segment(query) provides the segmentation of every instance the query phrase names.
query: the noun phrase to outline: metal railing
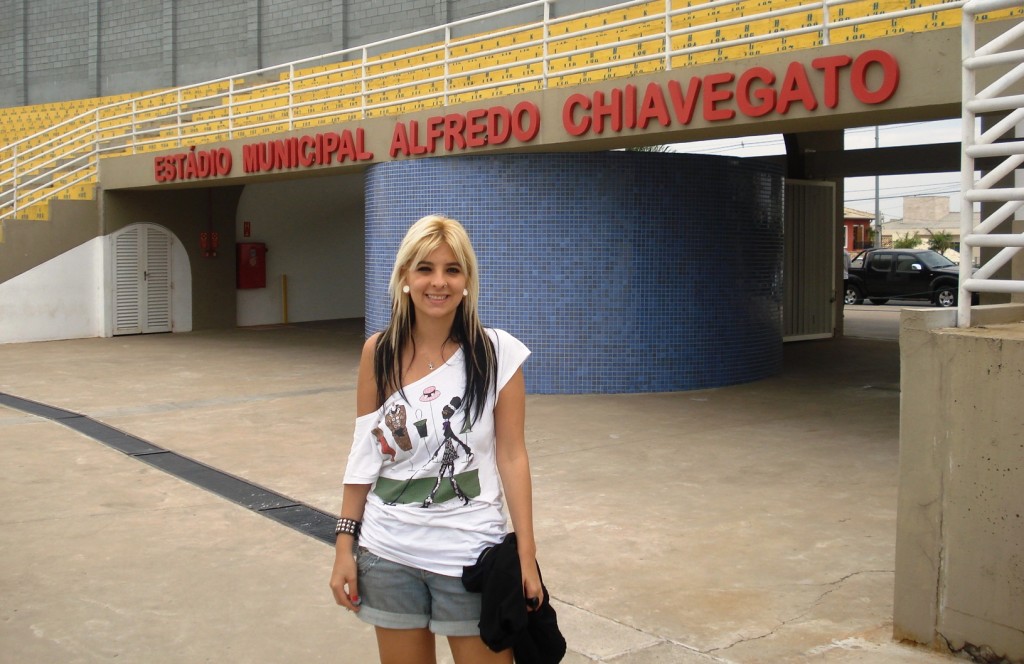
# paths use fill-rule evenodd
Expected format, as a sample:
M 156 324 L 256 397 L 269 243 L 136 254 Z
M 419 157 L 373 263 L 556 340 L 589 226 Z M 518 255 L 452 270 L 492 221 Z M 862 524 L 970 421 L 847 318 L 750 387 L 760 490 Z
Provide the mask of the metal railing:
M 956 26 L 964 0 L 887 0 L 883 3 L 860 0 L 774 0 L 767 9 L 748 0 L 715 0 L 673 10 L 673 0 L 635 0 L 553 19 L 551 10 L 558 0 L 536 0 L 518 6 L 381 41 L 203 83 L 143 95 L 90 110 L 0 149 L 0 221 L 74 186 L 95 181 L 100 158 L 176 148 L 444 106 L 480 98 L 590 82 L 592 74 L 601 70 L 605 79 L 798 48 L 811 48 L 836 42 L 939 26 Z M 504 21 L 508 27 L 495 29 L 494 24 Z
M 1024 82 L 1024 50 L 1008 50 L 1016 40 L 1024 38 L 1024 21 L 1017 23 L 986 44 L 977 46 L 975 24 L 978 14 L 1021 6 L 1021 0 L 971 0 L 963 6 L 962 33 L 962 100 L 961 221 L 961 257 L 957 327 L 970 327 L 972 293 L 1024 293 L 1024 280 L 993 278 L 999 270 L 1008 265 L 1024 246 L 1024 232 L 1013 233 L 997 232 L 1006 224 L 1013 224 L 1014 219 L 1024 223 L 1024 168 L 1024 140 L 1012 140 L 1024 138 L 1024 94 L 1008 94 L 1011 88 Z M 975 272 L 971 258 L 975 247 L 1001 248 Z M 981 90 L 977 90 L 977 73 L 991 67 L 1006 72 Z M 978 180 L 975 175 L 975 160 L 981 158 L 1003 158 L 998 165 Z M 974 226 L 973 211 L 975 203 L 1002 203 L 997 210 L 981 219 L 979 225 Z M 977 120 L 984 113 L 1004 116 L 984 132 L 978 131 Z

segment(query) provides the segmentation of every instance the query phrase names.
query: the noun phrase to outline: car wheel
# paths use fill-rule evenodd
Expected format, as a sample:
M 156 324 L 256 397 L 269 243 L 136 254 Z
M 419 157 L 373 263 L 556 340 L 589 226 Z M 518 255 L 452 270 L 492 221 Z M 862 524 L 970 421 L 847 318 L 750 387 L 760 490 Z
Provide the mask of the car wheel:
M 936 306 L 945 308 L 957 306 L 958 288 L 951 286 L 941 286 L 934 292 L 933 301 Z
M 886 304 L 889 300 L 888 298 L 870 298 L 870 302 L 875 305 L 882 305 Z
M 854 285 L 846 285 L 844 292 L 844 304 L 849 305 L 857 304 L 858 305 L 863 303 L 863 295 L 858 287 Z

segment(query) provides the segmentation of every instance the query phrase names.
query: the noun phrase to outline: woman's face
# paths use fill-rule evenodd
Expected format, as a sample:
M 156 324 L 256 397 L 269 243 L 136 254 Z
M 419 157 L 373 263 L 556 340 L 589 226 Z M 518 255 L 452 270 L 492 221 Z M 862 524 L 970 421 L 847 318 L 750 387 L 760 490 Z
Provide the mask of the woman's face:
M 410 288 L 409 297 L 418 317 L 423 316 L 434 318 L 454 317 L 456 311 L 463 298 L 463 292 L 467 284 L 467 278 L 463 267 L 447 244 L 443 243 L 418 263 L 411 266 L 406 272 L 405 281 Z

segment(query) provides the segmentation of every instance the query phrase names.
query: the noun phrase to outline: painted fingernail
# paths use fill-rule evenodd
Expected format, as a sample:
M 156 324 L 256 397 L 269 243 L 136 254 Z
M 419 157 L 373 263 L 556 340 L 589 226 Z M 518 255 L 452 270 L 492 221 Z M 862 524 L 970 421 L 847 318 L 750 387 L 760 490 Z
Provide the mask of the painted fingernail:
M 354 596 L 350 598 L 354 606 L 360 606 L 362 602 L 361 597 L 357 596 Z

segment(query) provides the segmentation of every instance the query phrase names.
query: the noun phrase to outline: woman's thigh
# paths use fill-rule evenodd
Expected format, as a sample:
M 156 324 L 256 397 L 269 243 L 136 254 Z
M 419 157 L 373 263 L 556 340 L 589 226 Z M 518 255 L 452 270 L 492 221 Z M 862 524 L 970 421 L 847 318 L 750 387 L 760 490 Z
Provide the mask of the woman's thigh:
M 375 627 L 381 664 L 436 664 L 435 635 L 426 628 L 416 629 L 392 629 L 380 627 Z
M 448 642 L 454 658 L 455 664 L 513 664 L 513 653 L 511 648 L 498 653 L 492 652 L 479 636 L 468 636 L 466 637 L 448 637 Z

